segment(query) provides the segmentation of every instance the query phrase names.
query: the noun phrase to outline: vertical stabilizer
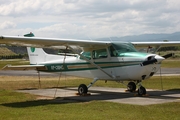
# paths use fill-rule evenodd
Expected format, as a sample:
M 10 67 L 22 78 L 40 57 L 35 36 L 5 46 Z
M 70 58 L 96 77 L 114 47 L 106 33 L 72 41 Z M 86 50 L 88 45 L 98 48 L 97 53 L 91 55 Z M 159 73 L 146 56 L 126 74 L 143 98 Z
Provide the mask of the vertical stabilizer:
M 44 62 L 45 62 L 47 54 L 47 52 L 46 54 L 42 48 L 27 47 L 28 55 L 29 56 L 30 64 L 38 64 Z
M 28 54 L 30 62 L 30 64 L 38 64 L 44 62 L 45 62 L 47 54 L 47 52 L 46 54 L 42 48 L 27 47 Z M 32 33 L 28 33 L 30 34 L 25 34 L 24 37 L 34 37 L 34 34 Z

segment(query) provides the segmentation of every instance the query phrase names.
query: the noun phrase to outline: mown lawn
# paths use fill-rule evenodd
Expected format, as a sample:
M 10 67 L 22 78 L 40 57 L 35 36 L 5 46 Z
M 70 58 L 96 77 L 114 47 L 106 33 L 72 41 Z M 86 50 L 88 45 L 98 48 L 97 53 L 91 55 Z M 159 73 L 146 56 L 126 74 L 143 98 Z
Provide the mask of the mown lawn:
M 65 102 L 61 103 L 54 100 L 36 100 L 36 96 L 31 95 L 27 94 L 18 93 L 11 91 L 1 90 L 0 93 L 1 98 L 0 99 L 0 119 L 5 120 L 22 120 L 26 119 L 31 120 L 39 120 L 43 119 L 50 120 L 70 120 L 74 119 L 89 120 L 102 120 L 100 119 L 109 120 L 125 119 L 130 120 L 138 119 L 145 120 L 143 119 L 150 120 L 155 120 L 159 119 L 164 120 L 178 120 L 179 118 L 180 106 L 180 102 L 169 103 L 163 104 L 143 106 L 135 105 L 123 104 L 100 101 L 80 102 Z
M 86 120 L 102 120 L 100 119 L 109 120 L 126 119 L 130 120 L 139 119 L 154 120 L 158 119 L 167 120 L 172 119 L 174 120 L 179 119 L 180 106 L 180 102 L 167 103 L 163 104 L 143 106 L 107 102 L 103 101 L 89 101 L 91 102 L 73 101 L 63 100 L 65 102 L 56 102 L 61 100 L 51 99 L 38 100 L 39 96 L 36 96 L 28 94 L 14 92 L 14 90 L 19 89 L 26 89 L 37 88 L 39 87 L 37 77 L 32 77 L 20 76 L 22 77 L 14 76 L 1 76 L 0 79 L 0 119 L 13 120 L 22 120 L 27 119 L 31 120 L 35 119 L 40 120 L 40 119 L 53 120 L 60 120 L 58 119 L 67 120 L 77 119 Z M 67 78 L 62 78 L 58 87 L 78 86 L 81 83 L 85 83 L 87 84 L 92 80 L 73 77 Z M 163 77 L 163 83 L 164 89 L 169 90 L 175 89 L 178 90 L 180 89 L 179 79 L 178 75 L 173 77 Z M 58 77 L 43 77 L 41 83 L 41 88 L 48 88 L 57 87 Z M 143 82 L 143 84 L 146 88 L 161 89 L 161 85 L 160 82 L 159 77 L 153 77 L 148 80 Z M 104 81 L 98 81 L 94 86 L 117 87 L 126 87 L 116 82 L 109 82 L 105 83 Z

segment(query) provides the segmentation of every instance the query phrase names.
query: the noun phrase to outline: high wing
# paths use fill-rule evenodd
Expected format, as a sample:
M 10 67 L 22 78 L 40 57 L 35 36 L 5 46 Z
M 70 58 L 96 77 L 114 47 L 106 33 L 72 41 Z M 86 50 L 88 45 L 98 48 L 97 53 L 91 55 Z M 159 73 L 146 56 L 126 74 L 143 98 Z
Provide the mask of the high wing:
M 52 38 L 30 37 L 14 36 L 0 36 L 0 44 L 7 44 L 23 46 L 37 47 L 46 48 L 46 47 L 51 48 L 56 48 L 56 46 L 71 46 L 71 45 L 83 47 L 88 48 L 92 48 L 103 47 L 111 44 L 111 42 L 95 41 L 89 40 L 85 40 L 69 39 Z
M 84 40 L 70 39 L 52 38 L 35 37 L 31 37 L 15 36 L 0 36 L 0 44 L 7 44 L 23 46 L 39 47 L 46 48 L 44 47 L 52 48 L 56 48 L 56 46 L 62 46 L 71 45 L 83 47 L 88 48 L 92 48 L 103 47 L 111 44 L 111 42 L 105 41 L 107 42 L 102 41 L 88 40 Z M 156 46 L 160 47 L 169 46 L 178 46 L 180 45 L 180 41 L 165 41 L 161 42 L 130 42 L 136 47 L 141 47 Z
M 161 47 L 170 46 L 179 46 L 180 45 L 180 41 L 164 41 L 162 42 L 130 42 L 136 47 L 140 47 L 153 46 L 163 46 Z
M 180 41 L 164 41 L 162 42 L 131 42 L 137 49 L 146 48 L 148 49 L 154 47 L 154 49 L 153 53 L 157 52 L 161 47 L 174 46 L 180 46 Z
M 109 42 L 97 41 L 85 40 L 69 39 L 51 38 L 32 37 L 16 36 L 0 36 L 0 44 L 7 44 L 19 46 L 36 47 L 43 48 L 47 48 L 60 49 L 62 45 L 63 46 L 69 46 L 67 47 L 77 46 L 83 48 L 84 50 L 88 49 L 87 50 L 95 48 L 103 48 L 112 44 Z M 46 67 L 42 65 L 32 65 L 14 66 L 10 66 L 8 65 L 4 67 L 3 70 L 46 70 Z

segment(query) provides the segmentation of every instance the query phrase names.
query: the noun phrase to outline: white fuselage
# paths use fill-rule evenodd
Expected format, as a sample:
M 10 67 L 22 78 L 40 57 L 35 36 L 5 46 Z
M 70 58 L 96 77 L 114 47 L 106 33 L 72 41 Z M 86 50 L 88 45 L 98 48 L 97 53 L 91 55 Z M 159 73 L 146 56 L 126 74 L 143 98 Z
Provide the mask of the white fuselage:
M 82 60 L 77 57 L 65 57 L 67 58 L 53 61 L 43 62 L 42 64 L 48 65 L 51 66 L 47 68 L 49 68 L 49 71 L 46 72 L 66 72 L 67 75 L 71 75 L 76 76 L 90 78 L 97 78 L 103 80 L 142 80 L 146 79 L 150 77 L 160 69 L 160 63 L 147 65 L 148 66 L 142 66 L 140 63 L 146 59 L 146 57 L 144 58 L 137 58 L 125 57 L 127 58 L 121 57 L 111 57 L 104 59 L 104 58 L 96 60 L 92 60 L 92 61 L 103 69 L 103 71 L 102 71 L 89 63 L 87 64 L 88 63 L 84 60 Z M 63 68 L 63 63 L 67 68 L 68 69 Z M 105 71 L 106 73 L 102 72 Z
M 42 71 L 47 72 L 55 72 L 57 73 L 62 72 L 66 72 L 67 75 L 72 75 L 82 77 L 91 78 L 95 78 L 103 80 L 135 80 L 135 81 L 140 80 L 144 80 L 152 76 L 159 70 L 161 62 L 164 58 L 158 55 L 154 54 L 142 53 L 134 51 L 132 52 L 127 51 L 112 55 L 109 47 L 108 47 L 104 49 L 92 50 L 90 52 L 91 54 L 87 53 L 83 54 L 79 54 L 79 56 L 71 56 L 53 55 L 45 53 L 41 48 L 32 49 L 28 48 L 28 52 L 30 60 L 30 64 L 35 65 L 44 65 L 47 69 Z M 156 60 L 154 61 L 152 63 L 152 60 Z

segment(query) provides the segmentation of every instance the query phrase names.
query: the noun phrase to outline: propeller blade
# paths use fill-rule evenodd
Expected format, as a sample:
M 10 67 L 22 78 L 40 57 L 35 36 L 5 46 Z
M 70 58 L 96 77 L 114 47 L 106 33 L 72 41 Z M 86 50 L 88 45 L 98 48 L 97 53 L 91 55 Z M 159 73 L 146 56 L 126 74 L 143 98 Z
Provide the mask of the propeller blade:
M 166 59 L 173 56 L 174 54 L 175 53 L 172 53 L 162 56 L 163 57 Z
M 156 61 L 157 63 L 157 59 L 154 58 L 154 59 L 142 62 L 141 65 L 142 66 L 144 66 L 155 63 Z

